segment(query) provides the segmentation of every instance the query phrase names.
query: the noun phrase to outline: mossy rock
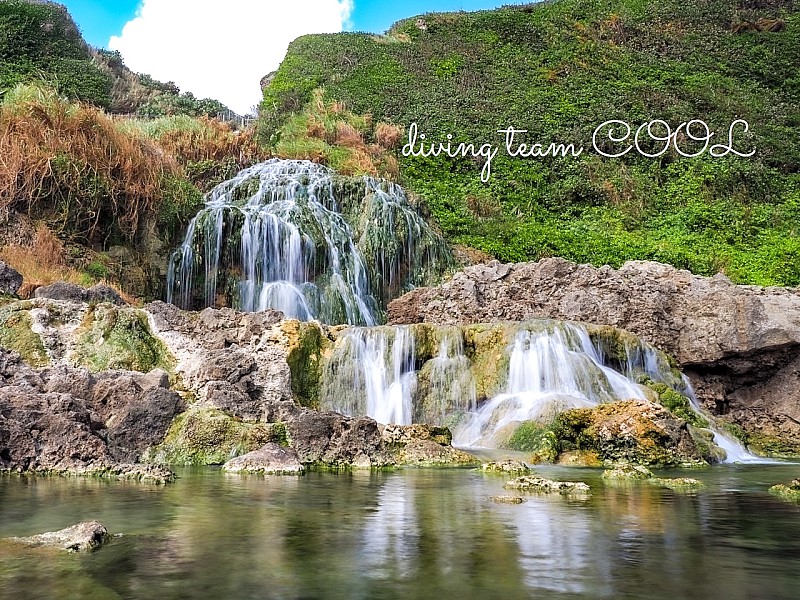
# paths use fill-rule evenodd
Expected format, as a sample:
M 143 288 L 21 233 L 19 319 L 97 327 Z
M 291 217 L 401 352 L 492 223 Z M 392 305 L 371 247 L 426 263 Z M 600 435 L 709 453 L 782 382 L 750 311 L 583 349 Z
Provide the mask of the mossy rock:
M 148 450 L 143 457 L 143 462 L 159 464 L 188 466 L 221 465 L 233 458 L 256 450 L 271 441 L 287 446 L 286 429 L 284 423 L 255 423 L 243 421 L 217 409 L 204 407 L 190 409 L 175 418 L 162 444 Z
M 290 367 L 292 392 L 296 401 L 303 406 L 318 409 L 320 402 L 320 384 L 324 362 L 323 358 L 326 351 L 332 347 L 332 343 L 327 337 L 318 323 L 314 322 L 302 322 L 294 320 L 288 320 L 283 322 L 281 326 L 288 339 L 287 363 Z
M 533 463 L 548 462 L 554 462 L 559 455 L 558 440 L 552 429 L 534 421 L 523 421 L 515 430 L 504 446 L 508 449 L 531 453 L 531 459 Z
M 34 368 L 46 366 L 51 362 L 40 336 L 32 330 L 33 324 L 29 309 L 33 306 L 28 302 L 19 302 L 0 308 L 0 347 L 19 353 L 23 361 Z
M 602 479 L 613 480 L 644 480 L 653 478 L 653 473 L 644 466 L 631 464 L 620 464 L 604 471 L 602 475 Z
M 759 455 L 777 458 L 795 458 L 800 455 L 800 442 L 784 439 L 778 436 L 760 433 L 746 433 L 742 436 L 749 450 Z
M 506 349 L 510 343 L 509 331 L 502 325 L 475 325 L 468 327 L 465 331 L 465 351 L 471 362 L 476 385 L 476 392 L 478 401 L 493 397 L 504 389 L 508 378 L 510 356 Z
M 485 473 L 501 474 L 505 475 L 508 474 L 525 475 L 531 472 L 530 468 L 522 461 L 514 460 L 502 460 L 500 461 L 489 462 L 481 465 L 481 471 Z
M 714 443 L 714 433 L 708 429 L 695 427 L 689 424 L 688 430 L 701 456 L 710 464 L 715 464 L 724 462 L 726 458 L 726 452 Z
M 795 479 L 789 484 L 778 484 L 770 487 L 769 492 L 784 500 L 794 502 L 800 502 L 800 479 Z
M 651 483 L 680 492 L 692 492 L 705 487 L 705 484 L 701 481 L 694 478 L 682 478 L 654 478 L 650 480 Z
M 657 393 L 657 402 L 669 410 L 672 414 L 693 426 L 699 428 L 706 428 L 710 425 L 707 420 L 691 407 L 690 400 L 686 397 L 664 383 L 645 382 L 647 386 Z
M 83 366 L 94 372 L 110 369 L 117 369 L 146 372 L 159 368 L 171 374 L 175 371 L 176 361 L 162 342 L 151 333 L 145 313 L 136 309 L 116 307 L 110 304 L 89 305 L 80 328 L 76 333 L 76 348 L 72 356 L 73 361 L 78 365 Z

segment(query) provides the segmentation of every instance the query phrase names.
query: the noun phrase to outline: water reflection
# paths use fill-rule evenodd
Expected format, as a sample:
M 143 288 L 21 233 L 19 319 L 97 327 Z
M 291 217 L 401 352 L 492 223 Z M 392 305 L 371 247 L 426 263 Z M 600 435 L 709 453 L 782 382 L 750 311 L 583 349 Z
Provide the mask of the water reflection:
M 410 471 L 399 473 L 312 474 L 297 478 L 230 477 L 213 470 L 187 472 L 176 485 L 160 488 L 86 480 L 0 478 L 0 537 L 54 530 L 84 519 L 99 519 L 124 536 L 93 555 L 74 557 L 0 544 L 0 597 L 185 600 L 189 598 L 284 599 L 408 599 L 645 598 L 652 600 L 696 599 L 795 598 L 800 570 L 800 509 L 766 495 L 764 483 L 793 477 L 791 467 L 772 467 L 772 476 L 754 467 L 704 472 L 709 488 L 691 496 L 644 484 L 606 487 L 595 471 L 555 471 L 545 476 L 587 480 L 594 488 L 592 496 L 582 500 L 532 495 L 521 505 L 494 504 L 488 498 L 503 493 L 503 479 L 469 471 Z

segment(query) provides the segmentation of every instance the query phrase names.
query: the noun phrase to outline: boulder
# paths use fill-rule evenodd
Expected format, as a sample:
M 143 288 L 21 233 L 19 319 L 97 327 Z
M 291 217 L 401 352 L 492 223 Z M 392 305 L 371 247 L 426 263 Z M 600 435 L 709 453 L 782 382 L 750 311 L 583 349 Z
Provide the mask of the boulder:
M 48 532 L 28 537 L 20 537 L 10 538 L 10 541 L 36 547 L 44 546 L 57 548 L 69 552 L 86 552 L 95 550 L 107 543 L 112 538 L 103 523 L 92 521 L 77 524 L 55 532 Z
M 40 298 L 78 303 L 99 303 L 106 302 L 117 305 L 127 304 L 114 289 L 104 284 L 98 284 L 90 288 L 85 288 L 75 284 L 60 281 L 44 286 L 38 287 L 34 294 L 36 298 Z
M 4 262 L 0 261 L 0 295 L 4 294 L 9 295 L 16 295 L 22 285 L 23 281 L 22 275 Z
M 625 329 L 673 356 L 693 383 L 698 399 L 711 411 L 742 427 L 749 435 L 748 441 L 753 448 L 772 454 L 800 454 L 800 306 L 799 290 L 735 285 L 723 275 L 703 278 L 661 263 L 638 261 L 627 262 L 619 269 L 576 264 L 563 259 L 547 258 L 535 263 L 505 264 L 494 262 L 468 267 L 440 287 L 416 289 L 388 304 L 389 322 L 393 324 L 421 323 L 456 324 L 547 318 L 579 321 Z
M 268 475 L 303 475 L 304 468 L 299 459 L 297 452 L 290 448 L 283 447 L 275 443 L 268 443 L 259 449 L 244 455 L 232 459 L 223 465 L 223 470 L 236 473 L 254 473 Z
M 482 472 L 505 474 L 526 474 L 530 473 L 530 469 L 524 462 L 516 460 L 501 460 L 503 461 L 490 462 L 482 464 L 481 467 Z

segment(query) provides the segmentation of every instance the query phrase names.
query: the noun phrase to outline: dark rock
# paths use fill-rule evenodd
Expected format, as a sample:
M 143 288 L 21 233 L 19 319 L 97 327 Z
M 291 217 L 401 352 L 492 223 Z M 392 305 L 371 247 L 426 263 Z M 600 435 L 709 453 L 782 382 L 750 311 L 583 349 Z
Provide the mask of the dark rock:
M 99 303 L 106 302 L 118 305 L 127 304 L 113 288 L 102 284 L 98 284 L 88 289 L 75 284 L 60 281 L 44 286 L 38 287 L 35 291 L 35 297 L 40 298 L 78 303 Z
M 23 278 L 21 274 L 2 261 L 0 261 L 0 294 L 16 295 L 23 282 Z
M 267 474 L 278 475 L 299 475 L 303 473 L 304 468 L 299 459 L 297 452 L 290 448 L 286 448 L 274 443 L 270 443 L 257 450 L 231 460 L 223 466 L 223 470 L 230 472 Z
M 36 547 L 44 546 L 57 548 L 69 552 L 86 552 L 95 550 L 108 542 L 112 538 L 103 523 L 92 521 L 78 524 L 58 531 L 45 533 L 29 537 L 15 538 L 10 538 L 10 541 Z
M 381 435 L 377 422 L 368 417 L 356 418 L 345 417 L 337 413 L 323 413 L 308 409 L 303 409 L 293 418 L 287 422 L 287 433 L 291 447 L 297 451 L 300 461 L 304 463 L 320 463 L 331 466 L 346 466 L 354 464 L 361 466 L 380 466 L 388 463 L 383 451 Z

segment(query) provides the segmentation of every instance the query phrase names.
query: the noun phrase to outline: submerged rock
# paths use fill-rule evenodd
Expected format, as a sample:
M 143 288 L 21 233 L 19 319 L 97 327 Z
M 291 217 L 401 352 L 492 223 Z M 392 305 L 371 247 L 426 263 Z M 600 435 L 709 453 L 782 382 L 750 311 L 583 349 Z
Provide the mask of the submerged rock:
M 496 503 L 509 504 L 520 504 L 524 502 L 524 498 L 517 496 L 500 495 L 502 496 L 495 496 L 491 497 L 491 500 Z
M 645 479 L 649 479 L 653 477 L 653 473 L 645 467 L 640 465 L 624 464 L 620 464 L 604 471 L 602 475 L 604 479 L 642 480 Z
M 577 494 L 586 494 L 590 493 L 591 489 L 589 485 L 583 482 L 566 482 L 550 480 L 538 477 L 527 476 L 523 476 L 510 481 L 505 484 L 505 488 L 542 493 Z
M 268 475 L 302 475 L 305 467 L 300 463 L 297 453 L 293 449 L 283 447 L 275 443 L 268 443 L 256 451 L 234 458 L 223 465 L 223 470 L 236 473 L 252 473 Z
M 770 487 L 769 492 L 785 500 L 795 502 L 800 502 L 800 479 L 795 479 L 789 484 L 778 484 Z
M 58 531 L 45 533 L 28 537 L 21 537 L 9 538 L 10 541 L 36 547 L 44 546 L 57 548 L 69 552 L 86 552 L 95 550 L 108 542 L 112 538 L 103 523 L 92 521 L 78 524 Z
M 530 473 L 530 469 L 524 462 L 516 460 L 504 460 L 500 461 L 485 463 L 481 465 L 481 470 L 485 472 L 508 474 L 525 474 Z

